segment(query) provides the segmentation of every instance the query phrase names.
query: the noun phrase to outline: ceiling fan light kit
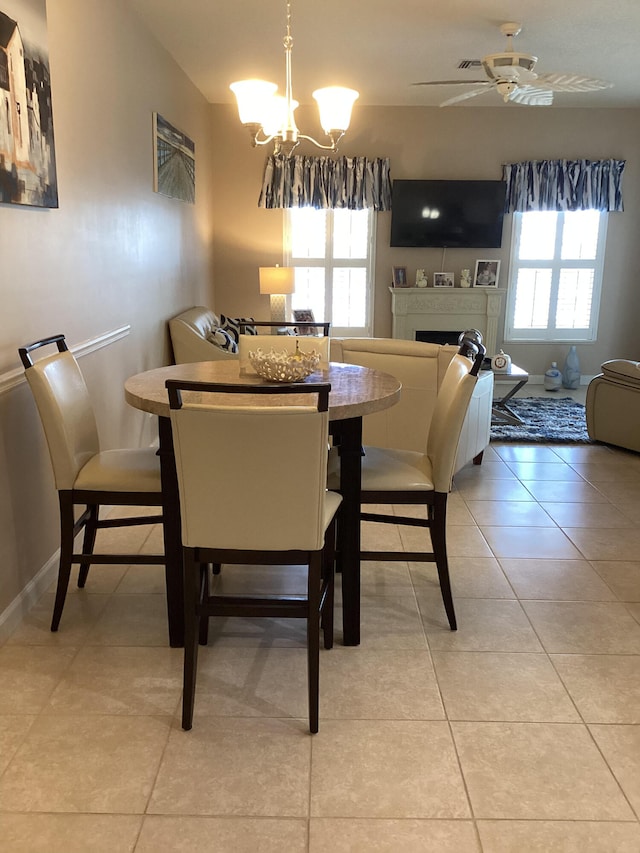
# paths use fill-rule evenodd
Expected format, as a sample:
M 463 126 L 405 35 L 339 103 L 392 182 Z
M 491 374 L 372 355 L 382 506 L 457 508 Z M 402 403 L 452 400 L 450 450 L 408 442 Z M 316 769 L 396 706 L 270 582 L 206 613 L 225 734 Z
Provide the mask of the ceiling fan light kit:
M 526 53 L 516 52 L 513 47 L 513 38 L 521 32 L 521 25 L 514 22 L 508 22 L 501 25 L 500 30 L 507 39 L 507 47 L 504 52 L 489 54 L 482 58 L 481 63 L 487 79 L 483 80 L 456 80 L 428 81 L 412 84 L 417 86 L 426 85 L 466 85 L 472 87 L 462 94 L 444 101 L 440 106 L 448 106 L 462 102 L 492 89 L 496 90 L 506 103 L 516 103 L 531 106 L 546 106 L 552 104 L 554 92 L 584 92 L 595 91 L 612 87 L 611 83 L 584 76 L 565 73 L 555 73 L 537 74 L 534 69 L 538 60 L 536 56 Z
M 300 133 L 296 125 L 294 113 L 298 105 L 292 94 L 292 51 L 293 39 L 291 35 L 291 1 L 287 0 L 286 33 L 283 41 L 285 52 L 285 96 L 275 94 L 278 85 L 260 80 L 245 80 L 232 83 L 230 87 L 237 99 L 240 121 L 250 131 L 252 146 L 266 145 L 274 141 L 274 154 L 289 157 L 302 140 L 307 140 L 319 148 L 335 152 L 341 139 L 349 126 L 353 104 L 360 95 L 356 90 L 339 86 L 331 86 L 315 90 L 312 94 L 318 105 L 321 126 L 330 140 L 330 144 L 322 144 L 310 136 Z

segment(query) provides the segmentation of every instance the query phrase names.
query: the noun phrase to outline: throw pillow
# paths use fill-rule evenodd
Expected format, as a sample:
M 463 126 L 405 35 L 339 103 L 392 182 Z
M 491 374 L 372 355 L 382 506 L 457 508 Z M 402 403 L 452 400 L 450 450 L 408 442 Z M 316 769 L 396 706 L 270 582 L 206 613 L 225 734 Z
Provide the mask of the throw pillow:
M 221 329 L 231 335 L 237 345 L 240 332 L 240 322 L 249 323 L 254 322 L 254 318 L 231 318 L 224 315 L 220 315 L 220 323 Z M 257 329 L 254 325 L 249 325 L 244 328 L 244 333 L 248 335 L 257 335 Z
M 238 349 L 237 343 L 227 331 L 218 327 L 214 327 L 207 336 L 207 339 L 221 349 L 230 353 L 237 353 Z

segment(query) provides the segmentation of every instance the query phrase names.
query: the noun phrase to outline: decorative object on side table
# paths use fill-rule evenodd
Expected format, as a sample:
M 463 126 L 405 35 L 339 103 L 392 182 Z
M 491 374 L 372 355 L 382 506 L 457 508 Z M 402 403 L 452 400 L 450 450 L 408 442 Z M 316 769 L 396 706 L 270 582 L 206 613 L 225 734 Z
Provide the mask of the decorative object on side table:
M 434 272 L 434 287 L 454 287 L 455 279 L 454 273 L 450 272 Z
M 544 386 L 546 391 L 557 391 L 562 385 L 562 375 L 557 366 L 557 364 L 554 360 L 551 364 L 550 368 L 545 372 L 544 379 Z
M 304 309 L 294 309 L 292 313 L 295 321 L 301 323 L 311 322 L 315 321 L 314 312 L 310 309 L 306 308 Z M 317 334 L 317 330 L 311 327 L 299 327 L 296 332 L 301 336 L 309 336 Z
M 511 357 L 501 349 L 498 354 L 494 355 L 491 360 L 491 367 L 494 372 L 499 373 L 509 373 L 511 366 Z
M 574 390 L 579 387 L 581 378 L 579 358 L 575 346 L 571 345 L 562 372 L 562 384 L 565 389 Z
M 293 354 L 272 349 L 268 353 L 260 348 L 249 352 L 248 357 L 253 368 L 259 376 L 270 381 L 288 383 L 299 381 L 305 378 L 315 371 L 320 361 L 320 353 L 314 350 L 307 352 L 300 351 L 298 343 L 296 340 L 296 350 Z
M 428 286 L 428 280 L 424 269 L 417 269 L 416 274 L 416 287 L 420 287 L 423 288 Z

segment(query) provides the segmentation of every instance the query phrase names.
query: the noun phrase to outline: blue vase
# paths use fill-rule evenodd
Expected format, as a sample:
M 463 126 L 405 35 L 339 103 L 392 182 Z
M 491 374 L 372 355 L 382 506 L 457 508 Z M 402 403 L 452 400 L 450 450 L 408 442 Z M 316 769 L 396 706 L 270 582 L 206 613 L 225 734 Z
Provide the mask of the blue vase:
M 564 365 L 562 373 L 562 383 L 564 388 L 572 390 L 577 389 L 580 384 L 580 364 L 577 352 L 575 346 L 571 346 Z

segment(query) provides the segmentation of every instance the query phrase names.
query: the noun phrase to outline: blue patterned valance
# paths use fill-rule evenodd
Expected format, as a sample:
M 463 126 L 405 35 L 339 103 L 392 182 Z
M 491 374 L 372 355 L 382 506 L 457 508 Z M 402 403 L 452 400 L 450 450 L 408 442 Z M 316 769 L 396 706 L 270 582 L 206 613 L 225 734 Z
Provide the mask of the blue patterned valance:
M 625 161 L 609 159 L 595 161 L 577 160 L 528 161 L 503 165 L 503 177 L 507 184 L 505 212 L 548 211 L 573 211 L 589 209 L 604 211 L 623 211 L 621 187 Z
M 286 158 L 273 155 L 266 159 L 262 188 L 258 204 L 262 208 L 290 208 L 311 206 L 318 209 L 341 208 L 356 210 L 368 208 L 381 211 L 391 210 L 391 191 L 390 162 L 388 158 L 369 159 L 365 157 L 343 157 L 336 159 L 325 156 L 319 157 L 296 155 Z

